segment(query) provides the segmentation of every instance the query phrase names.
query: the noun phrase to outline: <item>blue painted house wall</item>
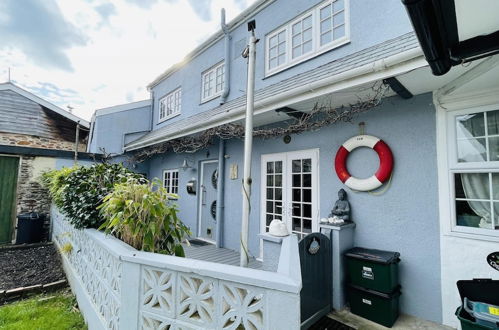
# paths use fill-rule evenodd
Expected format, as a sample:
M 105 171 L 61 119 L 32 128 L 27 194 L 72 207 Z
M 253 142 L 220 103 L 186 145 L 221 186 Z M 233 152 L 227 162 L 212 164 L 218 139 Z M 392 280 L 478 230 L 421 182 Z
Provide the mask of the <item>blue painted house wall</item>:
M 357 224 L 355 231 L 355 246 L 396 251 L 401 252 L 400 275 L 403 292 L 401 299 L 401 312 L 437 322 L 441 321 L 441 305 L 439 234 L 435 136 L 435 111 L 430 93 L 408 100 L 393 97 L 386 99 L 380 107 L 358 117 L 355 123 L 341 123 L 330 126 L 319 131 L 293 135 L 291 143 L 285 145 L 281 138 L 267 140 L 255 139 L 252 166 L 253 175 L 252 210 L 250 221 L 249 243 L 250 253 L 255 256 L 259 256 L 260 208 L 260 191 L 261 155 L 273 153 L 319 148 L 320 208 L 321 217 L 327 216 L 337 198 L 337 191 L 344 187 L 334 172 L 333 160 L 337 150 L 344 141 L 358 133 L 357 122 L 365 121 L 367 133 L 381 138 L 391 147 L 395 160 L 393 178 L 384 194 L 378 196 L 347 191 L 352 210 L 352 218 Z M 241 226 L 241 178 L 243 163 L 243 140 L 229 140 L 226 146 L 227 161 L 224 173 L 229 173 L 229 164 L 237 164 L 239 168 L 239 180 L 230 180 L 226 174 L 223 246 L 238 250 Z M 217 159 L 218 152 L 215 146 L 190 155 L 172 154 L 156 156 L 149 161 L 150 177 L 161 178 L 163 170 L 179 168 L 185 157 L 195 165 L 204 160 Z M 179 173 L 179 197 L 180 218 L 197 233 L 197 211 L 198 195 L 188 195 L 185 189 L 186 182 L 193 178 L 199 180 L 199 172 L 193 168 Z M 360 177 L 369 177 L 378 167 L 377 156 L 373 151 L 363 148 L 353 151 L 348 160 L 348 167 L 352 175 Z
M 412 31 L 412 27 L 406 14 L 404 6 L 397 0 L 372 1 L 368 0 L 350 0 L 350 43 L 339 47 L 273 75 L 265 78 L 264 60 L 265 48 L 265 36 L 309 9 L 323 2 L 319 0 L 277 0 L 248 20 L 255 18 L 257 23 L 256 36 L 261 39 L 257 46 L 257 52 L 255 86 L 257 90 L 337 59 Z M 201 74 L 223 60 L 225 55 L 223 37 L 214 44 L 151 89 L 153 94 L 153 130 L 160 128 L 177 121 L 219 106 L 220 97 L 201 104 Z M 230 64 L 231 68 L 230 91 L 227 102 L 245 94 L 247 70 L 247 61 L 240 56 L 243 49 L 237 46 L 241 44 L 245 46 L 248 35 L 246 24 L 241 24 L 231 32 L 231 53 Z M 182 87 L 182 109 L 180 115 L 158 124 L 159 112 L 159 99 L 178 88 Z
M 107 154 L 122 154 L 124 145 L 132 140 L 140 137 L 149 131 L 151 126 L 151 106 L 140 106 L 142 107 L 133 108 L 123 111 L 101 114 L 97 111 L 95 117 L 92 122 L 93 128 L 93 132 L 91 135 L 91 140 L 89 146 L 89 152 L 96 153 L 101 153 L 103 148 Z
M 430 94 L 423 94 L 406 101 L 396 96 L 385 99 L 381 106 L 356 118 L 355 123 L 341 123 L 324 128 L 319 131 L 293 135 L 291 143 L 285 145 L 281 138 L 268 140 L 254 139 L 252 168 L 253 172 L 252 210 L 250 221 L 249 248 L 253 256 L 259 256 L 260 211 L 260 188 L 261 156 L 265 154 L 318 148 L 319 152 L 319 200 L 320 218 L 328 215 L 337 197 L 337 191 L 344 186 L 334 173 L 333 164 L 334 155 L 341 144 L 358 133 L 357 122 L 366 122 L 366 133 L 382 138 L 391 148 L 396 162 L 392 181 L 385 186 L 387 190 L 379 196 L 365 193 L 348 192 L 352 210 L 352 218 L 357 224 L 355 231 L 355 245 L 364 247 L 397 251 L 401 253 L 400 275 L 403 292 L 401 299 L 401 311 L 421 318 L 440 322 L 442 313 L 441 302 L 440 261 L 435 134 L 435 108 Z M 256 89 L 260 89 L 316 67 L 412 31 L 404 8 L 399 0 L 350 0 L 350 42 L 316 57 L 271 76 L 265 78 L 264 63 L 265 35 L 322 1 L 315 0 L 277 0 L 254 16 L 257 23 L 256 34 L 262 40 L 257 44 Z M 224 59 L 224 41 L 222 37 L 202 53 L 152 87 L 152 129 L 155 130 L 198 113 L 212 109 L 219 105 L 219 97 L 201 104 L 201 74 Z M 162 178 L 163 170 L 178 169 L 186 159 L 193 167 L 179 172 L 179 216 L 192 230 L 195 237 L 198 229 L 198 214 L 199 195 L 188 195 L 184 186 L 191 179 L 200 180 L 199 165 L 201 161 L 218 159 L 217 140 L 212 147 L 190 154 L 177 154 L 170 152 L 153 157 L 141 165 L 142 171 L 147 171 L 150 178 Z M 241 225 L 241 179 L 243 168 L 243 140 L 227 140 L 226 144 L 225 185 L 225 200 L 223 246 L 235 250 L 239 248 Z M 245 94 L 247 65 L 236 45 L 245 45 L 248 34 L 245 23 L 231 31 L 231 72 L 229 101 Z M 359 177 L 369 177 L 378 167 L 377 154 L 365 148 L 352 152 L 347 163 L 352 175 Z M 179 87 L 182 87 L 182 109 L 180 115 L 158 124 L 158 103 L 161 98 Z M 123 148 L 118 133 L 104 129 L 120 115 L 113 114 L 99 119 L 95 134 L 104 140 L 110 151 Z M 126 124 L 135 122 L 141 112 L 133 110 L 123 114 L 127 131 L 133 130 Z M 238 180 L 229 180 L 229 166 L 236 163 L 239 168 Z

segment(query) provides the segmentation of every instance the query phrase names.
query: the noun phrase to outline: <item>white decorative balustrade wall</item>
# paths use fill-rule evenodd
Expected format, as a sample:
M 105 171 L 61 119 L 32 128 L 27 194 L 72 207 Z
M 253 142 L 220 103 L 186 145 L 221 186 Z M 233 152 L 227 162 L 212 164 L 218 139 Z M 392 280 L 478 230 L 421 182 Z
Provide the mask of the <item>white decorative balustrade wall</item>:
M 300 300 L 301 280 L 297 239 L 295 235 L 284 238 L 277 272 L 270 272 L 138 251 L 118 239 L 93 229 L 75 230 L 56 209 L 52 208 L 52 239 L 62 252 L 63 265 L 72 289 L 90 329 L 148 329 L 155 330 L 178 329 L 300 329 Z

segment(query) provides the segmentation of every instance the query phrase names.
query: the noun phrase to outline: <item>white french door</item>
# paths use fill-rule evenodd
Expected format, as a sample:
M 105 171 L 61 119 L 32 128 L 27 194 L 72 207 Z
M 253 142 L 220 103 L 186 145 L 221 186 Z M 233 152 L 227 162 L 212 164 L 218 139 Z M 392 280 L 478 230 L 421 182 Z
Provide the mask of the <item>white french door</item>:
M 268 232 L 270 222 L 275 219 L 282 220 L 287 226 L 289 231 L 298 235 L 300 239 L 309 233 L 317 231 L 319 218 L 318 173 L 318 167 L 319 149 L 283 153 L 262 155 L 261 214 L 261 233 Z

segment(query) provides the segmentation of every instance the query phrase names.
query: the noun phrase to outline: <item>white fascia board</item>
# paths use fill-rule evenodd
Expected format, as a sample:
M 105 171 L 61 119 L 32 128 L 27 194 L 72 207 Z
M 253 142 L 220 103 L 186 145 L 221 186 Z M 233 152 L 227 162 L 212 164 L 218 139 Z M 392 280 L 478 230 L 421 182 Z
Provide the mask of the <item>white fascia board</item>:
M 104 108 L 98 109 L 94 112 L 94 116 L 99 116 L 106 115 L 114 113 L 119 112 L 130 110 L 143 107 L 150 106 L 152 102 L 151 99 L 147 99 L 149 100 L 145 100 L 128 103 Z
M 396 76 L 428 65 L 422 54 L 421 48 L 418 47 L 345 72 L 301 86 L 256 102 L 255 107 L 254 115 L 256 115 L 302 101 L 362 85 L 367 83 L 379 81 L 386 78 Z M 197 125 L 173 135 L 159 137 L 149 140 L 142 141 L 136 144 L 132 143 L 125 147 L 125 151 L 130 151 L 135 150 L 155 144 L 164 142 L 188 135 L 198 133 L 208 129 L 243 119 L 245 115 L 245 107 L 240 107 L 224 113 L 223 116 L 217 116 L 206 122 L 200 123 Z
M 186 55 L 184 59 L 178 63 L 170 67 L 146 87 L 150 90 L 174 73 L 179 70 L 187 64 L 193 59 L 204 52 L 207 49 L 220 40 L 225 36 L 221 29 L 208 39 L 192 51 Z M 277 0 L 259 0 L 238 15 L 227 24 L 230 33 L 242 24 L 246 23 L 248 18 L 254 16 L 269 5 Z
M 10 90 L 29 99 L 50 110 L 76 123 L 78 123 L 86 128 L 89 128 L 90 123 L 87 121 L 51 103 L 17 86 L 12 83 L 8 82 L 9 83 L 4 83 L 0 84 L 0 90 Z

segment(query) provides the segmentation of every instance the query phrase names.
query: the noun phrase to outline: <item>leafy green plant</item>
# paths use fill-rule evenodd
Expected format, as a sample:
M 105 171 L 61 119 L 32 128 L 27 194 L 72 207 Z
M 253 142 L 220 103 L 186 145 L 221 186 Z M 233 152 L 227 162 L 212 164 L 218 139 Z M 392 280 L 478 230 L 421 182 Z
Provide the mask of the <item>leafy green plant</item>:
M 66 184 L 66 179 L 70 174 L 78 169 L 78 166 L 68 167 L 70 168 L 64 167 L 59 170 L 52 170 L 44 172 L 41 177 L 41 181 L 44 186 L 48 188 L 50 194 L 53 202 L 56 206 L 61 207 L 62 205 L 62 195 L 64 191 Z
M 61 212 L 68 216 L 68 220 L 77 228 L 98 228 L 104 221 L 97 208 L 102 202 L 105 196 L 111 192 L 115 184 L 120 183 L 125 183 L 130 178 L 142 183 L 148 182 L 142 176 L 129 170 L 120 164 L 113 164 L 103 163 L 101 164 L 96 164 L 86 167 L 79 167 L 48 172 L 44 175 L 44 179 L 48 184 L 50 193 L 54 202 Z
M 166 191 L 157 180 L 147 184 L 132 179 L 124 183 L 115 185 L 114 190 L 104 198 L 104 201 L 100 207 L 100 213 L 106 219 L 99 229 L 104 229 L 108 233 L 113 234 L 132 246 L 141 250 L 180 256 L 184 256 L 184 251 L 181 243 L 184 238 L 191 234 L 189 229 L 177 216 L 177 206 L 173 200 L 177 196 Z

